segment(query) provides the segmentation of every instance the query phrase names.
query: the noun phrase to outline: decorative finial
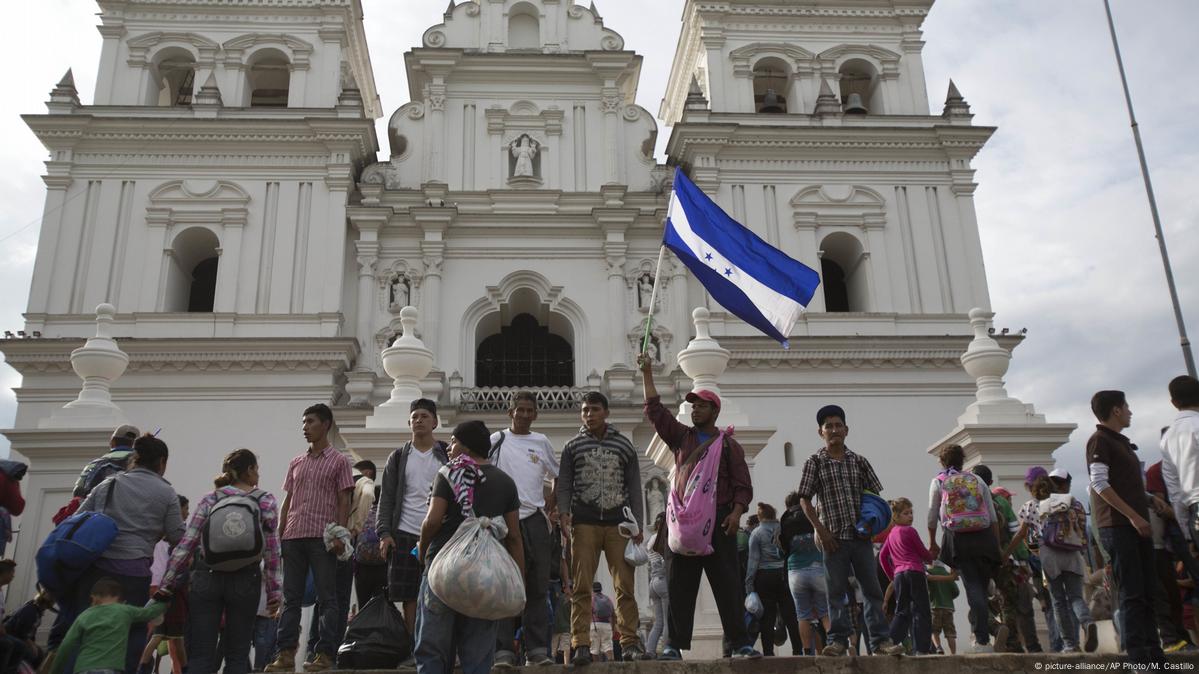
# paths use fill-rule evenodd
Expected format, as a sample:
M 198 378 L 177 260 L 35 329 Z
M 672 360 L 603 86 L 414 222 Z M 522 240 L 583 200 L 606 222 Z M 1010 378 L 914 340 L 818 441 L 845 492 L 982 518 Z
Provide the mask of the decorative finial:
M 200 106 L 222 106 L 222 97 L 214 73 L 210 72 L 204 83 L 193 98 L 193 105 Z
M 842 107 L 827 80 L 822 78 L 818 97 L 817 97 L 813 114 L 816 115 L 838 115 L 842 113 Z
M 946 99 L 943 111 L 942 116 L 946 118 L 956 118 L 968 121 L 972 116 L 970 107 L 952 80 L 950 80 Z
M 69 68 L 60 80 L 51 91 L 47 107 L 51 114 L 69 114 L 81 106 L 74 80 L 73 71 Z

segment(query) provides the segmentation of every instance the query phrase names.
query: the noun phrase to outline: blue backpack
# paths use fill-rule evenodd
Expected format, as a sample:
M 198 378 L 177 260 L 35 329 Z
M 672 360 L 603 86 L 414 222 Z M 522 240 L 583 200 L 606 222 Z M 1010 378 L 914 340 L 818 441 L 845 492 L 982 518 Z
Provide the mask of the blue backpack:
M 103 510 L 97 511 L 77 512 L 61 522 L 49 535 L 36 554 L 36 564 L 39 583 L 58 597 L 72 586 L 83 574 L 109 547 L 118 533 L 118 524 L 104 512 L 113 500 L 117 478 L 113 477 L 109 482 Z

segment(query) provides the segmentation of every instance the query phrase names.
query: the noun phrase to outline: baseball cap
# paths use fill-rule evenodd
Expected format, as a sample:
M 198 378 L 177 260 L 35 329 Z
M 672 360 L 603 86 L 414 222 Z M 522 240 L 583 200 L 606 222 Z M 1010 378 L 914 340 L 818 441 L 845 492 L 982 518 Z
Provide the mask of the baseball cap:
M 822 426 L 827 418 L 835 416 L 840 418 L 842 422 L 847 423 L 845 412 L 839 405 L 826 405 L 818 410 L 816 417 L 819 426 Z
M 1027 469 L 1025 479 L 1025 484 L 1032 484 L 1039 477 L 1048 476 L 1047 471 L 1042 467 L 1038 466 L 1034 466 Z
M 1064 468 L 1058 467 L 1052 471 L 1047 474 L 1051 478 L 1059 479 L 1065 481 L 1069 481 L 1071 478 L 1070 474 Z
M 114 429 L 111 437 L 114 439 L 127 439 L 131 442 L 136 439 L 141 435 L 141 431 L 135 426 L 128 424 L 123 424 Z
M 715 392 L 708 390 L 700 389 L 688 393 L 685 398 L 686 402 L 693 403 L 699 400 L 704 400 L 714 405 L 717 409 L 721 409 L 721 399 Z

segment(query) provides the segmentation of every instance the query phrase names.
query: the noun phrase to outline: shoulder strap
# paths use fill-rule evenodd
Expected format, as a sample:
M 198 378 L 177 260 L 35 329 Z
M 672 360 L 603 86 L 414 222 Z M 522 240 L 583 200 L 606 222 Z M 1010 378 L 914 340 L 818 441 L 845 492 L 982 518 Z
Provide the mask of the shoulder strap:
M 489 460 L 494 464 L 498 458 L 503 444 L 506 438 L 506 431 L 501 430 L 499 433 L 499 438 L 495 445 L 493 446 L 489 455 Z

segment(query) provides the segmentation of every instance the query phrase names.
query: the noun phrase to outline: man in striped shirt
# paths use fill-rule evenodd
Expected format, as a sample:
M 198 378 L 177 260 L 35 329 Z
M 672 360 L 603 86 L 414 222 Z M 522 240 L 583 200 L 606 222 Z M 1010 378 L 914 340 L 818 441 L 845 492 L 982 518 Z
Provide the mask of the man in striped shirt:
M 284 566 L 283 610 L 278 630 L 279 657 L 265 669 L 269 672 L 293 672 L 300 633 L 301 603 L 309 570 L 313 575 L 318 604 L 321 608 L 319 627 L 320 638 L 315 658 L 304 666 L 305 671 L 323 671 L 331 668 L 342 635 L 336 633 L 339 625 L 336 591 L 336 560 L 343 546 L 337 538 L 327 550 L 323 535 L 328 524 L 333 523 L 345 527 L 348 520 L 353 482 L 349 459 L 332 446 L 328 437 L 333 421 L 332 411 L 325 404 L 315 404 L 304 411 L 302 424 L 304 437 L 309 444 L 307 452 L 290 461 L 284 485 L 286 496 L 281 507 L 280 528 Z
M 606 558 L 616 591 L 615 625 L 621 636 L 624 660 L 638 660 L 644 653 L 638 635 L 639 615 L 634 592 L 633 567 L 623 558 L 627 541 L 619 530 L 619 525 L 626 520 L 625 511 L 631 512 L 639 531 L 643 525 L 639 456 L 631 441 L 607 423 L 609 413 L 607 397 L 591 391 L 584 396 L 581 414 L 583 425 L 577 436 L 568 442 L 563 452 L 558 482 L 557 502 L 561 513 L 561 524 L 569 539 L 571 558 L 571 575 L 573 582 L 571 628 L 575 667 L 591 664 L 591 590 L 601 551 Z M 633 540 L 642 542 L 640 531 Z M 596 644 L 602 652 L 604 645 Z

